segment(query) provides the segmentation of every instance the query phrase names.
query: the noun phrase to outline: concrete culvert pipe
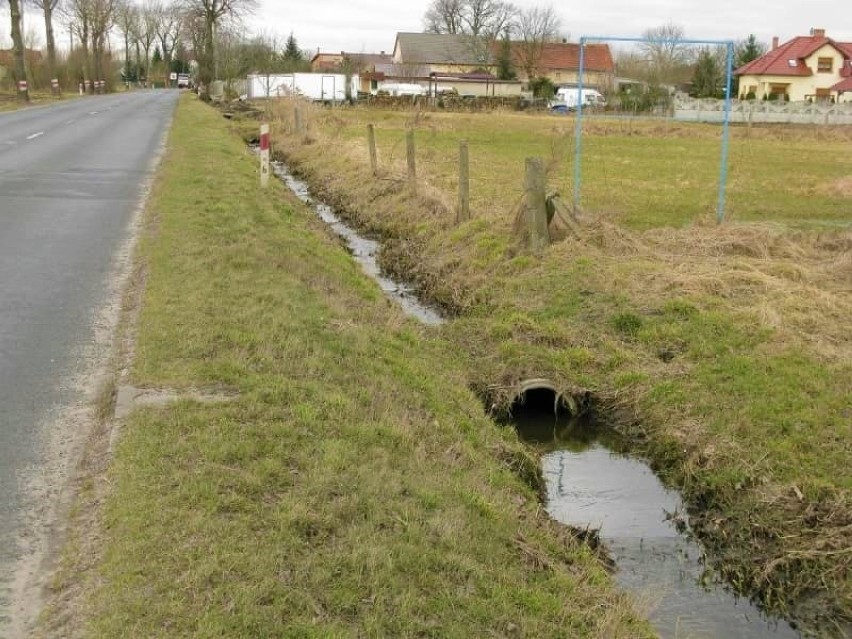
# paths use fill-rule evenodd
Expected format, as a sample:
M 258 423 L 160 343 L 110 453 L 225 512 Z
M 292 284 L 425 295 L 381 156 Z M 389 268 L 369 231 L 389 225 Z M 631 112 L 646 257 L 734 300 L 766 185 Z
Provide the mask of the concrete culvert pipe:
M 522 381 L 514 394 L 509 410 L 510 415 L 516 419 L 521 416 L 534 417 L 545 417 L 550 416 L 557 420 L 570 418 L 579 414 L 579 407 L 574 397 L 559 390 L 551 380 L 537 378 Z

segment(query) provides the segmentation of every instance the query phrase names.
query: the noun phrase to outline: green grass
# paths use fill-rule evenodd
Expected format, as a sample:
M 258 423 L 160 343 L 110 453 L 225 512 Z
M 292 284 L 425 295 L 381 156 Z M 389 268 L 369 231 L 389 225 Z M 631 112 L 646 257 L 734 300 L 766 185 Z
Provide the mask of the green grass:
M 721 151 L 720 127 L 714 125 L 676 124 L 665 126 L 658 122 L 589 119 L 583 138 L 583 207 L 635 229 L 687 225 L 697 220 L 715 219 Z M 802 127 L 733 128 L 730 152 L 727 213 L 732 220 L 777 222 L 800 225 L 850 225 L 852 159 L 845 150 L 852 139 L 852 127 L 829 128 Z M 550 186 L 567 195 L 572 192 L 574 171 L 574 122 L 572 118 L 518 114 L 477 115 L 430 113 L 416 118 L 419 161 L 440 188 L 454 189 L 458 141 L 468 139 L 471 158 L 472 206 L 482 211 L 495 205 L 500 212 L 522 195 L 524 157 L 543 156 L 549 163 Z M 364 148 L 364 127 L 369 121 L 375 123 L 379 155 L 386 164 L 405 161 L 404 129 L 416 121 L 410 113 L 355 110 L 342 117 L 329 116 L 326 131 Z
M 424 294 L 459 315 L 443 332 L 469 359 L 467 384 L 475 388 L 545 376 L 563 388 L 592 392 L 601 410 L 633 440 L 635 452 L 648 456 L 662 475 L 683 490 L 704 541 L 714 550 L 718 566 L 739 590 L 823 633 L 841 635 L 852 623 L 852 472 L 852 342 L 849 331 L 852 240 L 848 182 L 852 160 L 837 158 L 848 143 L 849 129 L 772 128 L 735 131 L 731 183 L 732 220 L 722 228 L 704 222 L 713 219 L 719 128 L 707 126 L 674 126 L 667 132 L 660 123 L 591 122 L 587 137 L 588 159 L 607 158 L 589 172 L 589 207 L 576 238 L 562 231 L 544 255 L 531 255 L 511 229 L 522 193 L 524 157 L 540 155 L 551 161 L 551 186 L 560 186 L 569 161 L 553 150 L 570 142 L 570 121 L 547 116 L 385 113 L 364 110 L 312 111 L 309 145 L 287 134 L 291 115 L 284 109 L 276 126 L 278 147 L 330 201 L 340 204 L 349 218 L 388 237 L 383 264 L 419 282 Z M 462 137 L 472 142 L 472 222 L 454 228 L 455 144 Z M 412 199 L 404 188 L 403 127 L 416 126 L 420 196 Z M 381 179 L 369 177 L 363 130 L 366 121 L 375 122 L 380 146 Z
M 399 313 L 308 211 L 292 202 L 279 183 L 259 193 L 254 159 L 214 111 L 185 96 L 179 108 L 164 163 L 148 207 L 148 228 L 140 251 L 148 276 L 131 381 L 140 386 L 235 388 L 241 395 L 232 404 L 212 405 L 183 401 L 165 408 L 136 410 L 125 427 L 108 480 L 112 486 L 105 508 L 105 551 L 89 606 L 89 635 L 97 637 L 225 637 L 488 636 L 637 637 L 650 635 L 589 550 L 546 519 L 535 493 L 513 471 L 535 464 L 511 431 L 501 430 L 482 415 L 482 406 L 467 388 L 461 356 Z

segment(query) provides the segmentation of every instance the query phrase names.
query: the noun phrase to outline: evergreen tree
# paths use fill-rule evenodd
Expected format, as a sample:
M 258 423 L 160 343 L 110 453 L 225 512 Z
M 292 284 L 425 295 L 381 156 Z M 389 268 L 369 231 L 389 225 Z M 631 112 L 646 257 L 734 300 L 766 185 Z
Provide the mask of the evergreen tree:
M 517 76 L 512 59 L 512 52 L 508 29 L 504 33 L 501 43 L 499 53 L 497 59 L 497 75 L 500 80 L 515 80 Z
M 754 34 L 750 34 L 747 39 L 737 44 L 735 52 L 735 65 L 737 69 L 761 57 L 766 51 L 766 46 L 758 42 Z
M 709 48 L 705 48 L 700 51 L 693 78 L 693 96 L 700 98 L 714 98 L 723 97 L 722 85 L 724 80 L 722 71 L 716 55 Z
M 302 52 L 299 48 L 296 38 L 294 36 L 293 32 L 291 32 L 287 39 L 284 55 L 285 61 L 296 63 L 303 61 L 303 56 Z

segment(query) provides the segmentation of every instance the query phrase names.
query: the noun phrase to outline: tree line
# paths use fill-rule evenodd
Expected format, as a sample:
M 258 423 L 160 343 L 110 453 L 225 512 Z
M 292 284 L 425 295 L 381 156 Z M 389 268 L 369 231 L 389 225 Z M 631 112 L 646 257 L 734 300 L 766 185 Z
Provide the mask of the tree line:
M 8 3 L 11 22 L 12 52 L 12 77 L 21 100 L 29 100 L 30 87 L 42 88 L 56 79 L 71 89 L 80 85 L 93 92 L 96 81 L 104 82 L 109 90 L 119 76 L 127 83 L 150 85 L 156 74 L 165 79 L 170 71 L 186 72 L 190 58 L 198 61 L 197 80 L 205 92 L 217 74 L 217 66 L 221 61 L 220 49 L 239 45 L 242 54 L 253 48 L 244 36 L 235 37 L 241 19 L 256 9 L 257 0 L 0 0 L 0 5 Z M 45 46 L 43 56 L 32 56 L 22 26 L 22 11 L 27 4 L 43 17 Z M 68 34 L 70 48 L 66 54 L 59 56 L 55 33 L 58 27 Z M 119 39 L 123 49 L 123 62 L 117 70 L 113 50 L 113 39 Z

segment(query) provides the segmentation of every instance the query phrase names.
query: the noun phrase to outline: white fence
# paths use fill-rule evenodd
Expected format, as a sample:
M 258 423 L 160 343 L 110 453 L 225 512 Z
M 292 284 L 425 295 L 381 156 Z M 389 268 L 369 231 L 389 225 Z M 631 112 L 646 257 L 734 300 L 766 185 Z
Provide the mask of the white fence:
M 836 104 L 814 103 L 782 103 L 770 101 L 744 101 L 734 100 L 732 103 L 731 122 L 740 123 L 783 123 L 833 125 L 852 125 L 852 101 Z M 721 123 L 724 119 L 724 100 L 711 99 L 677 98 L 674 107 L 675 120 L 683 121 Z

